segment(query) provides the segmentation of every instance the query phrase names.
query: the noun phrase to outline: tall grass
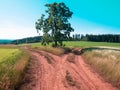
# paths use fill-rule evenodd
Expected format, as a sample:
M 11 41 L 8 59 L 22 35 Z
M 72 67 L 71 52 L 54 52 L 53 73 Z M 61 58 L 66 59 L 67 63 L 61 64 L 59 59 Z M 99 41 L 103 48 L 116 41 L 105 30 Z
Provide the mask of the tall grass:
M 24 51 L 16 48 L 0 48 L 0 90 L 14 90 L 17 86 L 22 80 L 22 75 L 24 74 L 24 70 L 27 64 L 29 59 L 29 55 L 26 55 L 28 54 Z
M 83 56 L 85 59 L 86 63 L 90 64 L 98 73 L 99 71 L 99 74 L 103 76 L 107 81 L 112 83 L 114 85 L 119 87 L 120 89 L 120 53 L 119 49 L 118 51 L 105 49 L 101 50 L 99 50 L 95 49 L 97 50 L 87 51 L 83 54 Z

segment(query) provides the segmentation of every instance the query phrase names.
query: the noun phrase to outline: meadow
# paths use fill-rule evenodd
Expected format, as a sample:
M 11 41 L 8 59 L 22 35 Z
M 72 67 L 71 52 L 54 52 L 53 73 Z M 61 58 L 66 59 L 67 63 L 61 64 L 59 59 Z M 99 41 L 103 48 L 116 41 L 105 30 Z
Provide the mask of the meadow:
M 98 48 L 99 49 L 95 48 L 93 49 L 89 49 L 84 52 L 83 55 L 84 58 L 86 63 L 87 63 L 94 68 L 94 70 L 98 72 L 102 77 L 104 77 L 105 80 L 112 83 L 114 85 L 120 88 L 120 48 L 119 50 L 112 48 L 111 49 L 109 48 L 110 49 L 100 48 L 102 49 Z
M 120 43 L 116 43 L 102 42 L 97 42 L 83 41 L 67 41 L 69 42 L 65 42 L 63 43 L 67 46 L 65 47 L 80 47 L 85 48 L 89 47 L 102 46 L 115 47 L 120 47 Z
M 27 64 L 29 59 L 29 56 L 24 50 L 14 47 L 15 48 L 11 47 L 13 48 L 9 47 L 0 47 L 0 90 L 12 90 L 16 88 L 22 81 L 24 72 L 24 70 Z
M 83 48 L 97 46 L 103 46 L 116 47 L 120 47 L 120 43 L 116 43 L 102 42 L 97 42 L 83 41 L 64 41 L 63 44 L 65 44 L 65 47 L 79 47 Z M 34 43 L 29 45 L 33 46 L 31 47 L 37 47 L 41 46 L 41 43 Z M 51 45 L 51 43 L 48 45 L 46 46 L 49 46 Z M 25 45 L 24 43 L 23 45 Z M 28 44 L 27 43 L 27 45 L 28 45 Z

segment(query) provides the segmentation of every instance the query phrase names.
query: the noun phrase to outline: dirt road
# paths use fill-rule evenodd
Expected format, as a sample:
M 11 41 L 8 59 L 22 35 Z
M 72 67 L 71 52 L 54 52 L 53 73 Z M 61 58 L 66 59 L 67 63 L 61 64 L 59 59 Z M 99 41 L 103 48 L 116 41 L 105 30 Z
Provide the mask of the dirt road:
M 70 53 L 71 54 L 67 54 L 60 56 L 53 55 L 53 54 L 42 51 L 32 50 L 33 51 L 29 51 L 32 57 L 31 58 L 30 63 L 26 72 L 27 73 L 26 78 L 24 83 L 20 88 L 20 90 L 118 90 L 110 84 L 106 82 L 96 73 L 84 62 L 83 58 L 79 55 L 75 55 Z

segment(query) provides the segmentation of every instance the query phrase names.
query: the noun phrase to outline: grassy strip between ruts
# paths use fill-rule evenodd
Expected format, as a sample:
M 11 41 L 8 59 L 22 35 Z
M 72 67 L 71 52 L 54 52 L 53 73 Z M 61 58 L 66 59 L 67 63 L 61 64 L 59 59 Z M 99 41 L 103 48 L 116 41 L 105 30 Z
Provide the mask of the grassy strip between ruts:
M 89 49 L 84 52 L 83 55 L 84 58 L 86 63 L 90 64 L 100 75 L 104 77 L 106 81 L 110 82 L 114 85 L 120 88 L 120 50 L 108 49 L 103 48 L 103 49 L 98 48 L 98 49 L 96 48 L 94 49 Z
M 29 58 L 29 56 L 24 50 L 16 48 L 2 48 L 4 47 L 0 48 L 0 90 L 14 90 L 17 86 L 18 88 L 18 85 L 22 82 L 24 74 L 25 66 L 26 68 Z
M 40 50 L 38 49 L 45 51 L 59 56 L 60 55 L 70 52 L 72 50 L 69 48 L 57 47 L 56 48 L 49 46 L 41 46 L 37 47 L 31 47 L 34 48 Z

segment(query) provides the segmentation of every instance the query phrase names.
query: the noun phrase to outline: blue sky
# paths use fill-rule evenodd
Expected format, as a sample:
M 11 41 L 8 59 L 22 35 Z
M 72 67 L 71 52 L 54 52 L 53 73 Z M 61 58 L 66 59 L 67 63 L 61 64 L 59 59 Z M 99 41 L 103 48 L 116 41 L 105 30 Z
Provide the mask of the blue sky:
M 73 28 L 75 29 L 75 32 L 73 33 L 88 34 L 120 34 L 120 0 L 0 0 L 0 39 L 16 39 L 33 36 L 37 36 L 38 35 L 35 28 L 35 23 L 40 17 L 42 13 L 45 13 L 46 8 L 43 6 L 47 3 L 60 2 L 64 2 L 70 9 L 74 13 L 71 19 L 70 20 L 71 23 Z

